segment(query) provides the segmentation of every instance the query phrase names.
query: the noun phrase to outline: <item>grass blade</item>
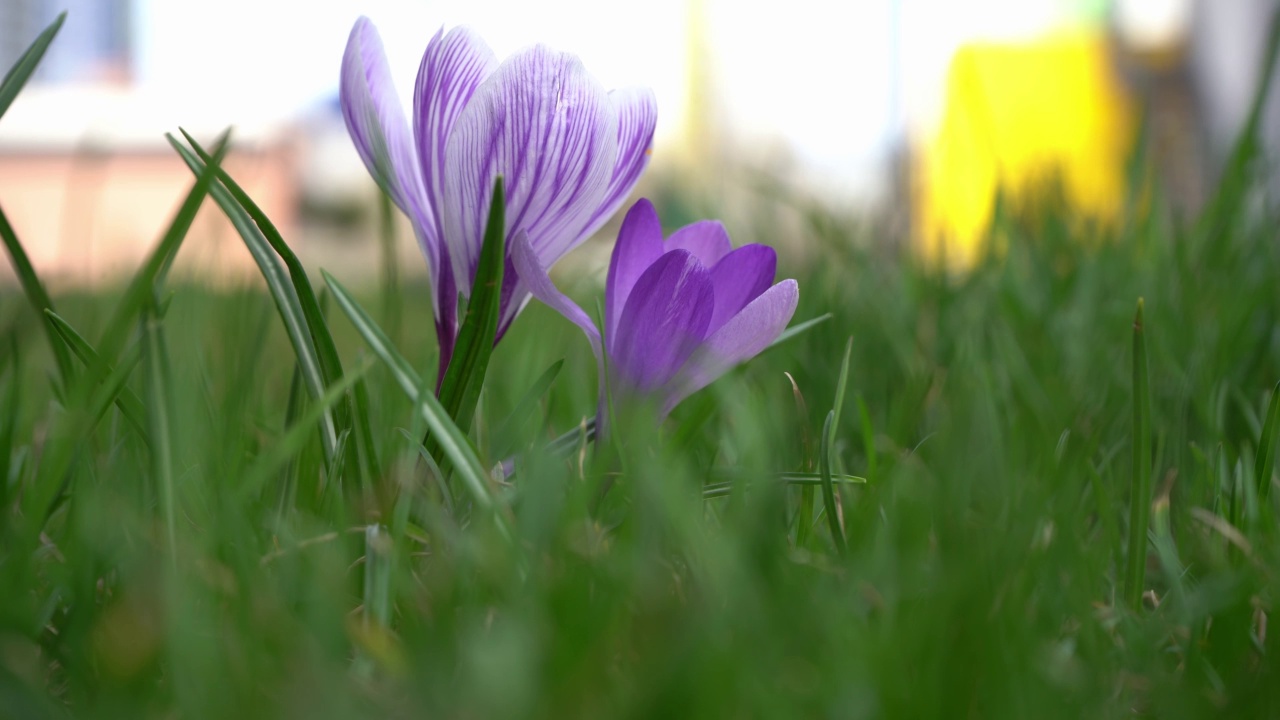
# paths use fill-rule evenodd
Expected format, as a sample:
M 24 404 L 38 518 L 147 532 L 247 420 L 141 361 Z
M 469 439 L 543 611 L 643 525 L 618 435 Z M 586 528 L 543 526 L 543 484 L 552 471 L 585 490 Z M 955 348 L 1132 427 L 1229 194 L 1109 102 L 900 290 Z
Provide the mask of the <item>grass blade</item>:
M 153 305 L 142 317 L 143 331 L 142 336 L 145 348 L 149 430 L 154 440 L 151 449 L 153 477 L 157 483 L 168 541 L 168 554 L 171 563 L 176 567 L 176 505 L 173 449 L 171 431 L 173 419 L 171 375 L 167 350 L 164 339 L 162 321 Z
M 1269 404 L 1266 419 L 1259 440 L 1257 454 L 1255 458 L 1255 478 L 1257 486 L 1257 495 L 1261 504 L 1268 499 L 1275 462 L 1275 454 L 1277 439 L 1277 429 L 1280 423 L 1280 382 L 1273 389 Z
M 1136 611 L 1140 609 L 1147 556 L 1149 518 L 1152 499 L 1151 474 L 1151 452 L 1148 368 L 1144 336 L 1144 301 L 1139 298 L 1133 328 L 1133 391 L 1132 490 L 1131 495 L 1127 567 L 1125 576 L 1124 597 L 1127 604 Z
M 2 209 L 0 209 L 0 238 L 4 243 L 14 269 L 29 303 L 38 314 L 53 310 L 53 303 L 30 262 L 29 258 Z M 59 376 L 64 386 L 70 385 L 72 366 L 67 349 L 55 336 L 54 332 L 46 324 L 45 332 L 59 370 Z
M 791 327 L 783 331 L 765 350 L 772 348 L 808 331 L 833 317 L 832 313 L 827 313 L 820 316 Z
M 218 179 L 248 216 L 257 226 L 263 237 L 285 264 L 314 345 L 326 388 L 338 381 L 343 375 L 342 365 L 325 317 L 304 267 L 269 218 L 241 187 L 223 169 L 218 168 Z M 364 460 L 363 468 L 369 480 L 381 474 L 373 451 L 371 431 L 369 427 L 367 395 L 362 384 L 358 384 L 351 395 L 335 406 L 335 423 L 339 432 L 352 426 L 351 415 L 359 416 L 360 420 L 354 423 L 357 434 L 356 448 Z M 211 157 L 188 132 L 179 130 L 202 160 L 207 163 Z
M 90 374 L 88 381 L 99 384 L 112 374 L 112 369 L 77 331 L 64 319 L 52 310 L 45 310 L 46 319 L 62 341 L 86 367 Z M 125 418 L 146 444 L 151 445 L 150 436 L 146 429 L 145 410 L 139 397 L 129 387 L 123 387 L 115 399 L 115 403 Z
M 341 308 L 376 355 L 391 369 L 394 379 L 415 404 L 429 431 L 439 445 L 443 456 L 448 459 L 468 490 L 477 506 L 492 512 L 501 533 L 508 539 L 513 537 L 489 490 L 487 474 L 466 437 L 449 416 L 438 400 L 429 393 L 421 392 L 422 380 L 391 345 L 385 334 L 339 282 L 326 272 L 322 271 L 325 280 Z
M 464 430 L 470 426 L 483 384 L 494 345 L 498 324 L 505 263 L 504 179 L 500 176 L 495 179 L 485 233 L 472 292 L 454 350 L 440 388 L 440 401 L 456 425 Z
M 839 553 L 843 555 L 846 550 L 846 546 L 835 497 L 833 479 L 831 469 L 831 446 L 834 434 L 834 411 L 830 411 L 826 419 L 820 443 L 819 470 L 826 516 L 834 542 Z
M 270 246 L 259 229 L 221 183 L 210 187 L 210 192 L 242 238 L 262 273 L 278 310 L 296 356 L 309 394 L 314 401 L 324 396 L 325 378 L 306 318 L 295 290 L 287 278 Z M 321 435 L 325 450 L 326 462 L 332 463 L 336 453 L 338 433 L 337 426 L 332 410 L 326 410 L 321 423 Z M 171 136 L 167 136 L 170 143 L 193 171 L 203 177 L 214 167 L 213 163 L 202 163 L 191 150 L 183 146 Z
M 46 29 L 42 31 L 8 71 L 0 85 L 0 118 L 4 115 L 18 94 L 27 82 L 60 29 L 66 18 L 65 10 Z
M 544 371 L 519 401 L 508 417 L 493 434 L 494 441 L 493 457 L 505 458 L 517 444 L 515 437 L 517 432 L 532 415 L 534 407 L 549 391 L 563 366 L 564 359 L 555 362 Z
M 201 171 L 159 243 L 128 285 L 97 346 L 98 353 L 108 364 L 115 360 L 126 341 L 135 319 L 151 301 L 156 280 L 171 263 L 188 232 L 201 205 L 212 187 L 216 171 L 229 147 L 229 132 L 219 138 L 211 162 Z

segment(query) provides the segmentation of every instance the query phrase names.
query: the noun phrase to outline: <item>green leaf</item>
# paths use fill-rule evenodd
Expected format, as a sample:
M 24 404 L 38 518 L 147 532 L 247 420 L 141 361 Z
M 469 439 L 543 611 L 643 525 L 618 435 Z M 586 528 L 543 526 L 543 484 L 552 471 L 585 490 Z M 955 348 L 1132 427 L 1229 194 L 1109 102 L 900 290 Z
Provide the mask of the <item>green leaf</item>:
M 97 346 L 98 352 L 107 364 L 113 362 L 127 341 L 134 326 L 134 321 L 152 299 L 153 290 L 158 278 L 171 263 L 188 232 L 201 205 L 212 187 L 217 169 L 229 147 L 229 133 L 224 133 L 219 139 L 211 162 L 198 176 L 157 246 L 133 277 L 109 321 Z
M 30 305 L 39 313 L 53 310 L 53 303 L 34 270 L 26 253 L 2 209 L 0 209 L 0 237 L 3 241 L 14 269 Z M 72 365 L 66 346 L 58 341 L 52 330 L 46 325 L 44 329 L 58 367 L 59 375 L 64 387 L 69 385 L 72 377 Z
M 443 457 L 447 458 L 471 495 L 477 506 L 491 512 L 502 535 L 509 540 L 513 537 L 506 522 L 489 489 L 487 474 L 465 435 L 454 423 L 438 400 L 428 392 L 422 392 L 422 380 L 391 345 L 385 334 L 337 280 L 322 270 L 324 278 L 338 304 L 373 351 L 388 367 L 402 390 L 415 404 L 417 411 L 440 447 Z
M 464 430 L 470 426 L 483 384 L 494 345 L 498 324 L 505 263 L 505 248 L 504 189 L 502 176 L 495 179 L 484 238 L 471 295 L 454 350 L 440 388 L 440 402 L 458 427 Z
M 820 473 L 798 473 L 793 472 L 778 474 L 777 480 L 785 484 L 803 486 L 820 486 L 825 482 Z M 732 480 L 705 484 L 702 489 L 704 499 L 728 496 L 737 482 Z M 867 484 L 868 480 L 858 476 L 838 474 L 831 474 L 831 483 L 851 485 L 858 484 Z
M 66 11 L 60 13 L 53 23 L 43 30 L 7 72 L 0 84 L 0 118 L 4 115 L 18 94 L 27 82 L 60 29 L 66 18 Z
M 1277 439 L 1277 432 L 1280 427 L 1280 382 L 1275 387 L 1270 399 L 1265 423 L 1260 434 L 1257 454 L 1255 458 L 1255 479 L 1257 487 L 1257 495 L 1261 503 L 1265 502 L 1269 495 L 1272 475 L 1274 470 Z
M 846 549 L 845 538 L 841 527 L 835 498 L 831 465 L 831 445 L 834 432 L 834 411 L 830 411 L 825 421 L 820 444 L 819 471 L 825 509 L 825 513 L 836 548 L 843 555 Z
M 113 368 L 100 357 L 96 350 L 64 319 L 51 309 L 45 309 L 46 319 L 62 341 L 86 367 L 89 372 L 88 381 L 95 383 L 100 383 L 110 376 Z M 135 429 L 144 442 L 150 445 L 150 437 L 146 429 L 145 410 L 139 397 L 129 387 L 123 387 L 115 399 L 115 403 L 131 426 Z
M 1151 474 L 1151 448 L 1148 367 L 1144 336 L 1144 301 L 1139 298 L 1133 328 L 1133 399 L 1132 478 L 1127 566 L 1125 577 L 1124 598 L 1133 610 L 1140 610 L 1147 557 L 1149 517 L 1152 499 Z
M 518 444 L 517 433 L 534 413 L 534 407 L 546 394 L 552 386 L 563 366 L 564 359 L 555 362 L 543 372 L 519 401 L 509 416 L 493 434 L 494 441 L 493 452 L 495 458 L 505 458 Z
M 210 192 L 240 235 L 260 269 L 281 317 L 300 367 L 305 385 L 312 400 L 318 400 L 324 396 L 325 377 L 300 300 L 271 248 L 258 227 L 222 184 L 211 186 Z M 331 466 L 336 456 L 338 429 L 331 409 L 326 409 L 321 422 L 321 436 L 325 451 L 326 462 Z M 203 164 L 191 150 L 181 145 L 171 135 L 167 135 L 169 142 L 193 171 L 203 178 L 213 163 Z
M 832 313 L 827 313 L 820 316 L 791 327 L 783 331 L 766 349 L 770 349 L 787 341 L 811 329 L 833 317 Z
M 218 179 L 257 226 L 268 243 L 284 262 L 312 338 L 326 388 L 342 378 L 343 370 L 337 349 L 305 268 L 267 216 L 250 197 L 223 169 L 218 168 Z M 339 431 L 352 426 L 351 415 L 356 415 L 355 429 L 358 434 L 356 447 L 365 461 L 363 468 L 368 480 L 379 477 L 380 472 L 373 448 L 371 428 L 369 424 L 367 394 L 362 384 L 357 384 L 352 394 L 335 407 L 335 422 Z M 180 130 L 200 158 L 207 163 L 211 158 L 193 137 L 184 130 Z
M 152 472 L 159 494 L 167 536 L 167 548 L 170 561 L 176 568 L 176 493 L 174 471 L 173 446 L 171 436 L 174 416 L 172 404 L 172 381 L 167 347 L 164 338 L 162 321 L 153 304 L 142 317 L 143 329 L 142 335 L 146 355 L 147 411 L 150 433 L 154 440 L 151 446 Z

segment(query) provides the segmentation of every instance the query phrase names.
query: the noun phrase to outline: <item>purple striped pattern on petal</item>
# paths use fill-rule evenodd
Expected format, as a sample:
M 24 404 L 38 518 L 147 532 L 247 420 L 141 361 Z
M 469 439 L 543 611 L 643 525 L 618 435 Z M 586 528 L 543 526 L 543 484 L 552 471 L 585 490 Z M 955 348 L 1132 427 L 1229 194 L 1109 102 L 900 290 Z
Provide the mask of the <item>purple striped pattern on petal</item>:
M 619 322 L 628 297 L 639 278 L 663 253 L 663 237 L 659 217 L 650 201 L 643 198 L 635 203 L 624 218 L 612 254 L 606 284 L 605 315 L 605 333 L 607 345 L 611 353 L 616 349 Z
M 434 220 L 425 199 L 420 172 L 405 114 L 391 79 L 381 39 L 375 27 L 366 17 L 360 17 L 352 28 L 343 57 L 339 96 L 345 123 L 355 146 L 371 175 L 421 232 L 427 225 L 434 230 Z M 425 237 L 424 242 L 433 242 L 433 237 Z
M 647 88 L 626 88 L 611 91 L 608 97 L 618 117 L 618 152 L 615 167 L 603 200 L 582 234 L 573 245 L 582 242 L 609 220 L 629 195 L 649 161 L 657 119 L 657 103 L 652 91 Z
M 749 303 L 766 291 L 773 283 L 776 271 L 776 253 L 772 247 L 758 244 L 749 244 L 730 252 L 711 268 L 711 278 L 715 296 L 714 312 L 708 330 L 708 335 L 712 334 L 738 313 Z
M 416 145 L 420 159 L 426 196 L 434 208 L 442 208 L 444 199 L 446 145 L 454 125 L 482 81 L 491 75 L 498 65 L 497 58 L 485 42 L 468 27 L 456 27 L 446 34 L 440 29 L 429 42 L 420 66 L 415 88 L 414 107 L 414 126 Z M 443 235 L 438 214 L 436 234 Z
M 673 233 L 666 243 L 666 250 L 687 250 L 708 267 L 712 267 L 732 249 L 731 240 L 725 228 L 719 221 L 702 220 L 683 227 Z
M 689 395 L 704 387 L 738 364 L 750 359 L 768 347 L 784 330 L 794 314 L 798 301 L 798 286 L 795 280 L 787 279 L 775 285 L 756 298 L 741 311 L 708 337 L 690 358 L 676 378 L 671 383 L 662 409 L 667 413 Z
M 622 313 L 612 356 L 624 382 L 640 392 L 653 390 L 672 378 L 703 339 L 713 311 L 713 294 L 709 272 L 694 256 L 684 251 L 673 251 L 662 256 L 642 274 L 632 290 Z
M 494 177 L 503 174 L 507 193 L 506 227 L 508 240 L 518 231 L 527 231 L 531 245 L 540 258 L 558 258 L 555 249 L 580 236 L 604 195 L 617 155 L 617 119 L 602 88 L 587 74 L 578 58 L 538 46 L 510 57 L 477 89 L 455 125 L 448 142 L 445 159 L 448 184 L 444 189 L 443 224 L 461 291 L 469 296 Z

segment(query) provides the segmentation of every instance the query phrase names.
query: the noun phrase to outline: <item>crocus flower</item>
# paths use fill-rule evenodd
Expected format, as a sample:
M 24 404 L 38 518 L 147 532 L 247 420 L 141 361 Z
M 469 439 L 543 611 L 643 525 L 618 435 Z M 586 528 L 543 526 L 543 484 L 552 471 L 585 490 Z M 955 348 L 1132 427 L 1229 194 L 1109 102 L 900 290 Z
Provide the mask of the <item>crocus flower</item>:
M 656 119 L 656 102 L 648 89 L 604 90 L 586 71 L 577 57 L 537 46 L 519 52 L 500 63 L 484 41 L 464 26 L 436 33 L 428 43 L 417 78 L 410 126 L 393 85 L 379 33 L 367 18 L 359 18 L 350 34 L 342 65 L 340 100 L 349 134 L 372 176 L 411 221 L 426 258 L 434 297 L 433 308 L 441 353 L 440 372 L 448 365 L 458 333 L 458 294 L 469 298 L 496 176 L 504 176 L 507 244 L 523 233 L 542 267 L 549 267 L 605 223 L 623 202 L 647 163 Z M 529 299 L 528 286 L 507 258 L 498 331 L 499 339 Z
M 650 202 L 642 198 L 627 212 L 614 248 L 607 278 L 603 339 L 591 317 L 553 285 L 533 246 L 522 236 L 516 238 L 512 256 L 515 266 L 530 287 L 533 295 L 579 326 L 587 336 L 600 364 L 602 405 L 606 362 L 613 397 L 641 396 L 654 398 L 663 417 L 687 396 L 710 383 L 732 367 L 760 353 L 779 336 L 793 316 L 798 300 L 798 284 L 790 279 L 774 284 L 777 256 L 771 247 L 753 243 L 733 250 L 727 232 L 718 221 L 701 221 L 677 230 L 665 241 L 656 211 Z

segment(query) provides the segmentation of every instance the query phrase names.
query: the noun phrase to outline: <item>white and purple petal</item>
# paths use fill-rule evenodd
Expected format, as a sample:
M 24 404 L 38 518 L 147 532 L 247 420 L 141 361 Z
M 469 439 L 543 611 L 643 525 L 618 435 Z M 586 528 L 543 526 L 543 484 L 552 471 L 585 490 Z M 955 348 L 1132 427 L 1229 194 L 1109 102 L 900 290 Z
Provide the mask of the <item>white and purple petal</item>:
M 641 275 L 632 290 L 620 317 L 619 328 L 611 356 L 621 381 L 634 390 L 645 392 L 658 388 L 670 380 L 704 339 L 713 309 L 713 293 L 709 273 L 705 266 L 687 251 L 673 251 L 663 255 Z
M 461 293 L 468 295 L 479 251 L 494 177 L 503 175 L 506 189 L 506 229 L 508 240 L 518 231 L 527 231 L 531 245 L 540 258 L 558 259 L 559 248 L 568 247 L 581 235 L 603 197 L 617 157 L 617 119 L 602 88 L 587 73 L 578 58 L 538 46 L 510 57 L 476 89 L 449 137 L 445 158 L 447 183 L 444 189 L 443 223 Z
M 355 146 L 371 175 L 415 225 L 415 229 L 429 231 L 422 242 L 435 243 L 434 221 L 424 195 L 421 175 L 407 120 L 392 80 L 379 34 L 368 18 L 360 17 L 352 28 L 343 57 L 339 96 L 345 123 Z
M 519 232 L 510 247 L 510 258 L 514 269 L 520 276 L 532 295 L 578 326 L 587 337 L 599 362 L 603 357 L 600 333 L 586 312 L 558 289 L 550 279 L 547 272 L 531 245 L 526 232 Z
M 653 138 L 657 120 L 657 103 L 652 91 L 647 88 L 624 88 L 611 91 L 608 97 L 617 117 L 617 158 L 609 184 L 603 199 L 584 231 L 573 245 L 584 241 L 609 220 L 628 197 L 647 165 L 652 152 Z
M 498 67 L 498 60 L 486 43 L 468 27 L 455 27 L 446 34 L 442 29 L 433 36 L 426 49 L 419 70 L 415 87 L 414 106 L 414 128 L 416 145 L 422 170 L 425 193 L 429 203 L 437 210 L 443 206 L 446 180 L 446 146 L 453 127 L 479 86 Z M 444 234 L 437 214 L 437 234 Z
M 704 387 L 738 364 L 750 359 L 768 347 L 784 330 L 794 314 L 798 301 L 798 286 L 795 280 L 787 279 L 775 285 L 756 298 L 741 311 L 708 337 L 693 353 L 679 373 L 668 386 L 663 411 L 668 412 L 689 395 Z

